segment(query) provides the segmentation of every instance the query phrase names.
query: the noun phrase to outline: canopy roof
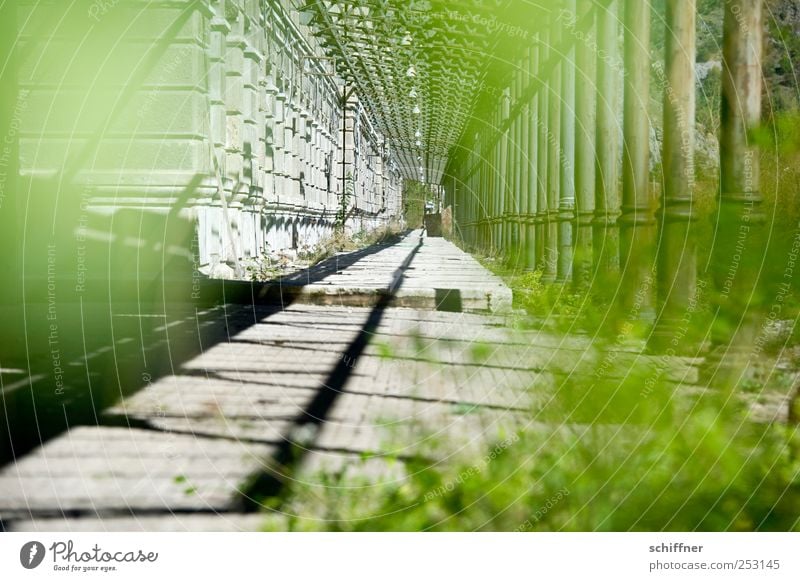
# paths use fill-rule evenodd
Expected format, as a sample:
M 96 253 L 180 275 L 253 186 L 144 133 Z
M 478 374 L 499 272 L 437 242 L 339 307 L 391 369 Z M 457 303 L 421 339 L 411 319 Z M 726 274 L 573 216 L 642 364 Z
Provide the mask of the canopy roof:
M 451 149 L 456 145 L 481 98 L 497 97 L 497 76 L 506 61 L 506 53 L 526 44 L 534 14 L 543 12 L 542 6 L 523 0 L 312 0 L 300 8 L 310 17 L 310 24 L 347 84 L 355 87 L 376 127 L 385 135 L 398 160 L 404 177 L 439 183 Z

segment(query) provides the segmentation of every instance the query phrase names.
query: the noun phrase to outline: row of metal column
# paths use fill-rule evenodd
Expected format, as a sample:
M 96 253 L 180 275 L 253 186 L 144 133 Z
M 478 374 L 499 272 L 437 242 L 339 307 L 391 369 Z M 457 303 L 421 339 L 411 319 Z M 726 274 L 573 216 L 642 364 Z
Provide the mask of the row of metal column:
M 483 252 L 498 254 L 520 269 L 541 271 L 543 282 L 570 282 L 584 287 L 611 279 L 617 281 L 617 301 L 628 316 L 657 323 L 652 341 L 670 350 L 675 338 L 674 329 L 695 298 L 697 283 L 696 243 L 691 225 L 696 216 L 694 207 L 695 33 L 695 0 L 667 0 L 663 84 L 663 182 L 659 197 L 651 182 L 649 102 L 652 64 L 650 48 L 651 7 L 640 0 L 562 0 L 518 55 L 493 113 L 462 142 L 446 173 L 450 198 L 454 205 L 459 235 L 468 246 Z M 712 271 L 726 272 L 742 219 L 756 225 L 759 205 L 757 157 L 746 137 L 760 116 L 761 0 L 724 0 L 724 17 L 721 150 L 720 232 L 726 232 L 715 241 Z M 739 285 L 753 285 L 744 271 L 737 276 Z M 743 170 L 741 160 L 748 160 L 748 171 Z M 622 52 L 617 38 L 624 36 Z

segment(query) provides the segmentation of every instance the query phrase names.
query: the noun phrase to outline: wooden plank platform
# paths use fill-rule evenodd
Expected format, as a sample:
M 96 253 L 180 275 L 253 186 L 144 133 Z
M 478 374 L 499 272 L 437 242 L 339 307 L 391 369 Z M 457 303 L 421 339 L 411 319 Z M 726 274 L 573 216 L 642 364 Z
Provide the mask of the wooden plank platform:
M 443 457 L 472 450 L 476 453 L 525 421 L 533 392 L 529 387 L 548 378 L 539 365 L 531 366 L 532 337 L 516 338 L 499 327 L 505 319 L 489 312 L 501 313 L 510 305 L 511 291 L 472 258 L 443 239 L 423 238 L 416 231 L 397 244 L 383 247 L 346 267 L 314 281 L 287 308 L 263 310 L 231 304 L 220 310 L 239 328 L 226 339 L 203 347 L 203 352 L 98 416 L 98 425 L 77 426 L 0 470 L 0 521 L 7 530 L 57 529 L 62 530 L 234 530 L 258 528 L 261 517 L 248 513 L 257 503 L 259 477 L 283 470 L 282 450 L 300 448 L 303 456 L 292 468 L 295 475 L 314 475 L 327 467 L 350 465 L 363 473 L 384 474 L 394 469 L 387 458 L 423 454 Z M 358 297 L 364 288 L 393 293 L 390 301 L 368 301 L 363 307 L 338 302 L 342 296 Z M 447 436 L 448 449 L 428 450 L 422 432 Z M 316 292 L 338 298 L 325 306 L 312 304 Z M 398 307 L 404 301 L 426 305 L 426 309 Z M 489 352 L 476 357 L 476 345 L 488 345 Z M 280 475 L 279 486 L 291 486 L 291 481 Z M 488 366 L 486 357 L 501 362 Z

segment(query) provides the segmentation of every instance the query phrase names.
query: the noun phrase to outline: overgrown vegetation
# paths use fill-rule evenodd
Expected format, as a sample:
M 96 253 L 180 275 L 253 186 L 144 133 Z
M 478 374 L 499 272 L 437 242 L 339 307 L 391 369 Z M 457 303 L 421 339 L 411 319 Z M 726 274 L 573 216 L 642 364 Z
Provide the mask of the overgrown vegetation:
M 374 244 L 386 243 L 395 239 L 403 230 L 402 224 L 393 222 L 371 230 L 363 230 L 351 235 L 344 230 L 335 229 L 331 235 L 324 238 L 314 245 L 305 245 L 292 254 L 286 253 L 263 253 L 255 262 L 246 268 L 251 281 L 262 282 L 273 280 L 305 268 L 309 268 L 338 253 L 355 251 Z
M 314 265 L 338 253 L 354 251 L 375 244 L 386 243 L 395 239 L 404 230 L 399 224 L 394 223 L 368 231 L 364 230 L 360 231 L 351 236 L 341 232 L 336 232 L 331 236 L 322 240 L 319 244 L 307 250 L 303 255 L 310 265 Z

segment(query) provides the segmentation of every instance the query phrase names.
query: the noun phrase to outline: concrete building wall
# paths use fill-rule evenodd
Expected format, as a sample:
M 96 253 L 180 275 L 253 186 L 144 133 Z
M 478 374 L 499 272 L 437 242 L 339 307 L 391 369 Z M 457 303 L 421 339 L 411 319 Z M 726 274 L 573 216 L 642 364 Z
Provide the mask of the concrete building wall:
M 330 73 L 332 65 L 290 0 L 75 0 L 18 0 L 19 60 L 18 89 L 25 106 L 20 116 L 19 146 L 21 190 L 37 191 L 43 225 L 50 219 L 68 229 L 80 228 L 82 216 L 89 214 L 97 232 L 113 233 L 115 216 L 147 214 L 148 232 L 138 229 L 139 244 L 168 239 L 180 247 L 190 237 L 196 270 L 218 276 L 242 275 L 242 265 L 268 251 L 309 248 L 332 233 L 342 197 L 344 174 L 352 181 L 352 196 L 347 212 L 347 230 L 373 228 L 399 217 L 400 178 L 381 136 L 373 129 L 355 93 L 343 109 L 340 99 L 344 89 Z

